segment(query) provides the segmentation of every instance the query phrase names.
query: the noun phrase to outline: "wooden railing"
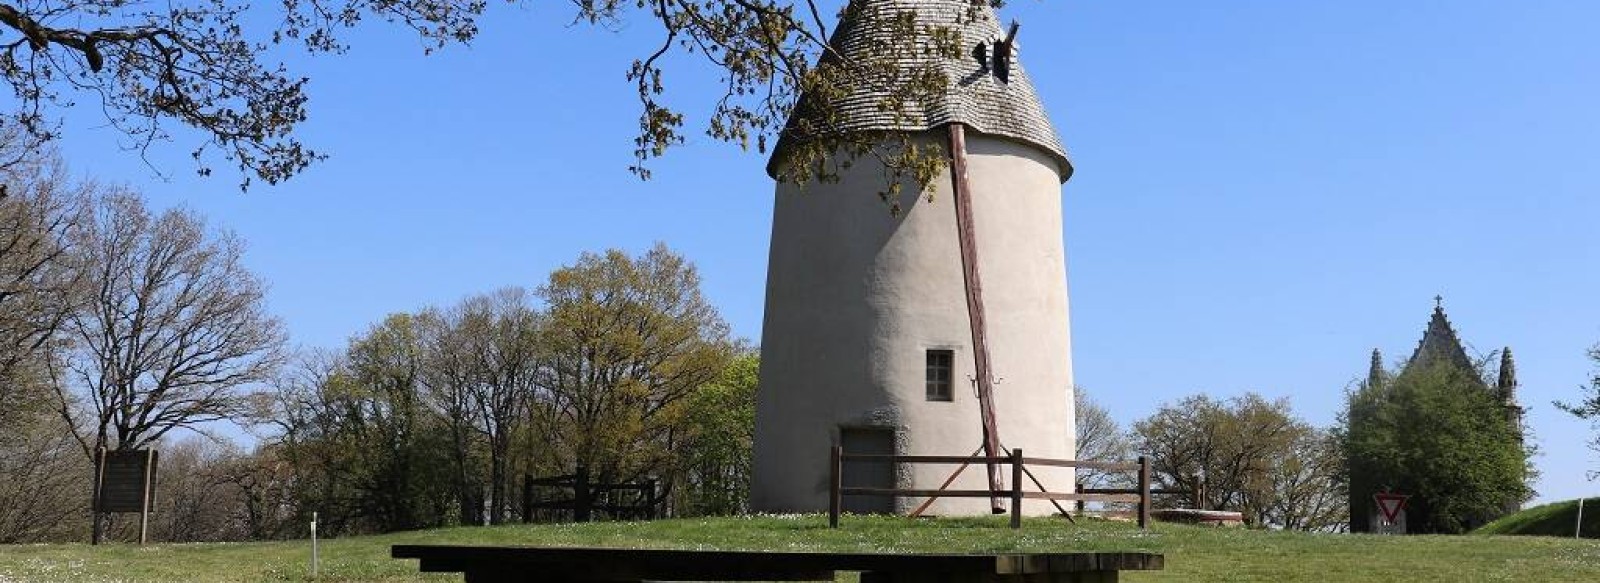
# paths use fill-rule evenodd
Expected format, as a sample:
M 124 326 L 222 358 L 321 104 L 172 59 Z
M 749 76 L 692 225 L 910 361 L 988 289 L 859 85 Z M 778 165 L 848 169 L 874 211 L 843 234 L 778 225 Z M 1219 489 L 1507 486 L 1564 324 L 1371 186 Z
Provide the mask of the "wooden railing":
M 1174 491 L 1151 491 L 1150 459 L 1140 456 L 1136 462 L 1107 462 L 1023 457 L 1021 449 L 1013 449 L 1008 456 L 921 456 L 844 453 L 840 446 L 833 446 L 831 456 L 829 525 L 837 529 L 843 496 L 855 496 L 983 498 L 1010 497 L 1010 527 L 1016 529 L 1021 527 L 1021 501 L 1029 499 L 1064 501 L 1132 502 L 1138 504 L 1138 526 L 1147 529 L 1150 520 L 1151 496 L 1156 493 L 1185 493 Z M 857 487 L 841 484 L 844 462 L 872 462 L 902 464 L 1007 464 L 1012 471 L 1009 491 L 940 489 L 936 490 Z M 1138 472 L 1138 489 L 1099 489 L 1075 492 L 1025 491 L 1022 485 L 1027 466 L 1084 468 L 1113 472 Z
M 1191 477 L 1191 483 L 1196 484 L 1196 489 L 1189 490 L 1170 488 L 1151 488 L 1148 492 L 1153 496 L 1173 495 L 1180 496 L 1188 496 L 1194 508 L 1203 508 L 1204 486 L 1198 475 Z M 1132 488 L 1101 488 L 1087 487 L 1081 481 L 1076 484 L 1075 490 L 1080 493 L 1089 494 L 1138 494 L 1140 490 Z M 1084 500 L 1077 500 L 1075 509 L 1080 515 L 1085 511 Z
M 538 514 L 554 512 L 560 516 L 556 521 L 569 516 L 572 522 L 589 522 L 600 511 L 614 519 L 648 520 L 657 518 L 664 497 L 659 491 L 657 482 L 653 479 L 630 483 L 612 484 L 593 482 L 587 467 L 578 466 L 574 474 L 539 478 L 524 475 L 523 498 L 523 522 L 535 522 Z M 539 500 L 535 491 L 541 488 L 552 488 L 562 492 L 571 491 L 571 497 L 552 500 Z M 618 500 L 618 493 L 624 494 L 625 500 Z

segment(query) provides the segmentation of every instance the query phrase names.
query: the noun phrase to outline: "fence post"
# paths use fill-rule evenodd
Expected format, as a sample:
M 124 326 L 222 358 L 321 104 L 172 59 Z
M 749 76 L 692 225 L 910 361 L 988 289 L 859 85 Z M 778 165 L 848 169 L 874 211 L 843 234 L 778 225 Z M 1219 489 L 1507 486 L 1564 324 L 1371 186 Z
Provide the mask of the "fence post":
M 533 477 L 531 474 L 524 474 L 522 494 L 522 523 L 532 523 L 533 508 L 533 496 L 534 492 Z
M 842 473 L 842 448 L 839 444 L 831 448 L 830 469 L 829 528 L 838 528 L 842 502 L 841 485 Z
M 1075 500 L 1075 510 L 1080 516 L 1085 512 L 1085 500 L 1081 499 Z M 1074 493 L 1081 496 L 1083 493 L 1084 486 L 1083 482 L 1079 481 L 1075 483 Z
M 1011 451 L 1012 478 L 1011 489 L 1011 515 L 1010 528 L 1019 530 L 1021 525 L 1023 492 L 1022 488 L 1023 468 L 1023 458 L 1021 448 L 1016 448 Z
M 1145 456 L 1138 457 L 1139 468 L 1138 473 L 1140 498 L 1139 507 L 1138 525 L 1140 529 L 1148 528 L 1152 501 L 1150 489 L 1151 479 L 1149 458 Z
M 665 504 L 664 500 L 658 502 L 657 498 L 658 494 L 658 479 L 652 478 L 646 482 L 647 489 L 645 501 L 647 505 L 647 518 L 651 520 L 658 519 L 661 515 L 660 510 L 660 506 Z
M 592 504 L 588 468 L 580 465 L 576 469 L 574 484 L 574 503 L 573 514 L 575 522 L 586 522 L 590 520 Z

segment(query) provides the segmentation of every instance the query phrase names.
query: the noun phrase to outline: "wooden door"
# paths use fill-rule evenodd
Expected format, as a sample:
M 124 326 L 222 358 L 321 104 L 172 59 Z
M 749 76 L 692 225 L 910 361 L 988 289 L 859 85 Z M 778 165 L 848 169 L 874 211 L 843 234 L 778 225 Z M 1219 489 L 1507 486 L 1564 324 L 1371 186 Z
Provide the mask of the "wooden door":
M 896 451 L 893 430 L 888 428 L 841 428 L 841 450 L 847 454 L 866 454 L 893 455 Z M 897 484 L 895 464 L 883 462 L 846 461 L 842 464 L 841 483 L 847 487 L 895 488 Z M 844 496 L 842 502 L 842 511 L 860 514 L 874 513 L 887 514 L 895 512 L 894 499 L 886 496 Z

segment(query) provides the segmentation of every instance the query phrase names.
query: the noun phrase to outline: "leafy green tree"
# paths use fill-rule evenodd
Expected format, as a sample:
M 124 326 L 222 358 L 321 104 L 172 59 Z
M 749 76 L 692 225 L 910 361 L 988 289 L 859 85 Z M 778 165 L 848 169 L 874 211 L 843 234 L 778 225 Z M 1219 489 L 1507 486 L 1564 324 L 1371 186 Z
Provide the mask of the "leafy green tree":
M 396 313 L 352 340 L 344 354 L 308 356 L 297 371 L 279 382 L 276 408 L 271 417 L 281 430 L 278 446 L 284 459 L 295 469 L 295 494 L 302 520 L 312 511 L 320 512 L 329 535 L 370 533 L 433 527 L 448 524 L 459 512 L 454 499 L 449 433 L 440 419 L 425 406 L 421 382 L 424 352 L 419 337 L 418 317 Z
M 372 455 L 362 487 L 369 502 L 366 512 L 383 530 L 403 530 L 439 525 L 445 520 L 431 506 L 431 495 L 440 490 L 437 482 L 429 479 L 440 466 L 437 447 L 441 433 L 421 401 L 421 381 L 423 354 L 416 317 L 405 314 L 392 315 L 352 342 L 348 351 L 346 375 L 332 388 L 345 392 L 351 416 L 347 421 L 359 447 Z
M 1341 434 L 1353 500 L 1383 488 L 1410 495 L 1407 507 L 1407 529 L 1419 533 L 1462 533 L 1477 526 L 1530 498 L 1528 456 L 1519 431 L 1478 371 L 1465 370 L 1442 361 L 1428 367 L 1408 369 L 1378 382 L 1367 382 L 1351 395 Z
M 681 447 L 683 468 L 676 512 L 683 515 L 730 515 L 747 511 L 750 485 L 755 415 L 755 400 L 758 383 L 759 354 L 747 353 L 734 358 L 715 381 L 695 390 L 686 407 L 686 443 Z
M 611 483 L 665 473 L 677 465 L 675 449 L 686 437 L 688 403 L 697 390 L 717 380 L 735 354 L 737 346 L 716 309 L 701 295 L 699 275 L 689 262 L 661 244 L 634 258 L 618 250 L 582 255 L 575 264 L 556 270 L 537 292 L 547 306 L 539 336 L 542 358 L 538 382 L 539 400 L 532 409 L 559 467 L 586 466 L 597 479 Z

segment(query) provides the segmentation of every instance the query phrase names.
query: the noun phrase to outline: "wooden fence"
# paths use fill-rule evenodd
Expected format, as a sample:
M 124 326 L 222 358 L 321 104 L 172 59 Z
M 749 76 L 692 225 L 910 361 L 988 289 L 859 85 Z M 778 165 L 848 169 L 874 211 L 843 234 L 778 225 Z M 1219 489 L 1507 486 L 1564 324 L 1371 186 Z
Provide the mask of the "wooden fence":
M 843 496 L 857 496 L 983 498 L 1006 497 L 1010 500 L 1010 528 L 1021 528 L 1021 501 L 1029 499 L 1084 502 L 1089 501 L 1138 503 L 1137 519 L 1140 529 L 1148 528 L 1152 494 L 1185 494 L 1189 492 L 1174 490 L 1151 490 L 1150 460 L 1141 455 L 1136 462 L 1107 462 L 1023 457 L 1021 449 L 1013 449 L 1008 456 L 918 456 L 871 454 L 845 454 L 840 446 L 833 446 L 831 454 L 829 525 L 837 529 Z M 870 462 L 904 464 L 1008 464 L 1011 470 L 1010 491 L 940 489 L 936 490 L 856 487 L 842 485 L 843 466 L 844 462 Z M 1071 493 L 1042 491 L 1025 491 L 1022 485 L 1027 466 L 1062 467 L 1093 469 L 1111 472 L 1137 472 L 1139 486 L 1135 489 L 1093 489 Z
M 658 483 L 653 479 L 630 483 L 609 484 L 592 482 L 587 467 L 579 466 L 573 474 L 539 478 L 525 475 L 523 493 L 523 522 L 533 522 L 539 514 L 558 521 L 564 518 L 578 522 L 592 521 L 598 513 L 603 513 L 614 519 L 648 520 L 657 518 L 664 498 L 659 492 Z M 572 492 L 570 497 L 551 500 L 537 500 L 536 493 L 541 488 L 550 488 Z
M 1204 504 L 1204 483 L 1197 474 L 1191 478 L 1196 486 L 1194 490 L 1153 488 L 1149 491 L 1152 496 L 1174 495 L 1181 496 L 1188 496 L 1194 508 L 1202 508 Z M 1075 490 L 1080 493 L 1089 494 L 1138 494 L 1140 490 L 1132 488 L 1097 488 L 1085 487 L 1083 482 L 1077 482 Z M 1081 514 L 1085 511 L 1084 500 L 1076 500 L 1075 510 Z M 1130 467 L 1138 464 L 1129 463 Z

